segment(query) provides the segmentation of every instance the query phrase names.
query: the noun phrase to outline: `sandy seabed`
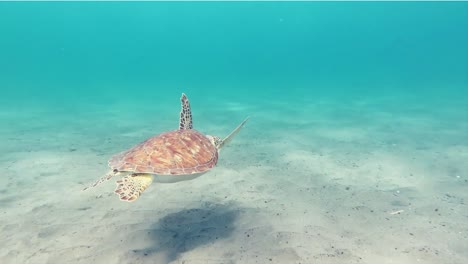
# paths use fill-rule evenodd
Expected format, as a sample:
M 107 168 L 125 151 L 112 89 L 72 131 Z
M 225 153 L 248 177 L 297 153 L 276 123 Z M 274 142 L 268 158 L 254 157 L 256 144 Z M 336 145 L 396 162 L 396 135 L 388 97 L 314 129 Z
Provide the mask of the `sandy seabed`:
M 84 193 L 81 189 L 107 171 L 107 158 L 177 124 L 178 110 L 175 106 L 163 114 L 138 116 L 121 110 L 69 116 L 51 116 L 47 118 L 39 111 L 20 114 L 4 112 L 1 116 L 4 126 L 0 129 L 2 154 L 0 160 L 3 173 L 0 182 L 0 263 L 217 263 L 221 264 L 234 263 L 412 263 L 457 264 L 468 263 L 468 122 L 467 113 L 456 106 L 433 112 L 426 111 L 425 105 L 397 106 L 389 98 L 379 102 L 364 100 L 345 105 L 329 100 L 312 101 L 298 108 L 279 102 L 269 102 L 268 107 L 229 102 L 194 111 L 194 127 L 209 134 L 226 135 L 248 114 L 251 120 L 229 146 L 222 150 L 217 168 L 195 180 L 171 184 L 152 184 L 135 203 L 120 202 L 114 193 L 114 179 Z M 150 117 L 156 120 L 148 126 Z

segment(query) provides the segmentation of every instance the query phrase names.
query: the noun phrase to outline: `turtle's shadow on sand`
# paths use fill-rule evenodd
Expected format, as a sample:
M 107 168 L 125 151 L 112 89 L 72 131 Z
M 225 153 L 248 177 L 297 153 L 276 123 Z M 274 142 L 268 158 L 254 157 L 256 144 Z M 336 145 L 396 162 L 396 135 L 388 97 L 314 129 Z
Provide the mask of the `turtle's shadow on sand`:
M 154 254 L 164 254 L 167 262 L 175 261 L 180 254 L 190 251 L 204 245 L 214 244 L 219 240 L 227 238 L 234 232 L 234 223 L 240 211 L 231 205 L 213 204 L 208 204 L 200 208 L 185 209 L 165 216 L 152 226 L 150 233 L 150 237 L 154 242 L 154 246 L 141 250 L 134 250 L 135 253 L 150 257 Z

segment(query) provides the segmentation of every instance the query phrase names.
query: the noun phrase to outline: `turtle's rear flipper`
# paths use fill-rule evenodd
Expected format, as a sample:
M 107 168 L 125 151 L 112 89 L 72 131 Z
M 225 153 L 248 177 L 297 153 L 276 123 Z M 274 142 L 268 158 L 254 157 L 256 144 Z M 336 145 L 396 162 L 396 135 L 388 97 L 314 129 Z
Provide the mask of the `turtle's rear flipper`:
M 120 180 L 117 181 L 117 187 L 114 192 L 119 195 L 120 200 L 125 201 L 131 202 L 137 199 L 146 188 L 151 184 L 153 179 L 152 175 L 148 174 L 132 174 L 124 177 Z
M 117 175 L 118 171 L 114 170 L 107 173 L 107 174 L 100 178 L 92 184 L 82 190 L 84 191 L 88 189 L 96 186 L 110 179 L 114 176 Z

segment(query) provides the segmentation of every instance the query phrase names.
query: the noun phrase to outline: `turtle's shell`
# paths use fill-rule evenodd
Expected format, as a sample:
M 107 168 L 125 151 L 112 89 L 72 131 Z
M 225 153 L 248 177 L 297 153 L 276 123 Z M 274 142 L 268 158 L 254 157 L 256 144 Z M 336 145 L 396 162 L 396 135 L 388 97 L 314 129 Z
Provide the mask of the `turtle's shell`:
M 218 158 L 218 153 L 217 149 L 206 136 L 195 130 L 191 129 L 187 130 L 177 130 L 168 132 L 152 137 L 130 149 L 114 156 L 109 161 L 109 165 L 113 170 L 134 172 L 137 173 L 147 173 L 163 175 L 184 175 L 204 172 L 212 168 L 216 165 Z

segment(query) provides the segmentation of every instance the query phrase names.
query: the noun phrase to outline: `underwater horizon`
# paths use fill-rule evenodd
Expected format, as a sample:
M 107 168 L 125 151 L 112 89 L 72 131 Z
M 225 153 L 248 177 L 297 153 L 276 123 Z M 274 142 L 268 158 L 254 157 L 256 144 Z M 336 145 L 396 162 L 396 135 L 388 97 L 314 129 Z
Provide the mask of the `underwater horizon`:
M 0 224 L 0 263 L 435 263 L 460 264 L 468 262 L 468 191 L 468 2 L 265 2 L 0 2 L 0 163 L 5 173 L 0 179 Z M 115 178 L 86 193 L 80 190 L 108 172 L 109 158 L 159 133 L 178 129 L 181 93 L 188 95 L 193 113 L 193 128 L 204 134 L 226 137 L 246 116 L 251 118 L 235 138 L 220 152 L 217 166 L 198 179 L 172 184 L 153 183 L 134 203 L 124 203 L 114 194 Z
M 244 98 L 254 90 L 268 97 L 288 96 L 292 99 L 303 98 L 302 94 L 339 96 L 395 94 L 458 98 L 466 93 L 467 76 L 468 38 L 466 33 L 467 3 L 459 2 L 440 3 L 394 2 L 387 3 L 371 2 L 340 3 L 336 2 L 152 2 L 128 3 L 83 2 L 57 3 L 50 2 L 34 3 L 2 2 L 0 29 L 2 33 L 1 56 L 2 85 L 6 94 L 1 101 L 10 102 L 7 98 L 18 97 L 18 101 L 34 101 L 46 91 L 52 103 L 66 102 L 66 105 L 81 103 L 80 96 L 92 101 L 121 100 L 120 90 L 133 101 L 143 100 L 141 92 L 168 100 L 170 91 L 228 96 Z

